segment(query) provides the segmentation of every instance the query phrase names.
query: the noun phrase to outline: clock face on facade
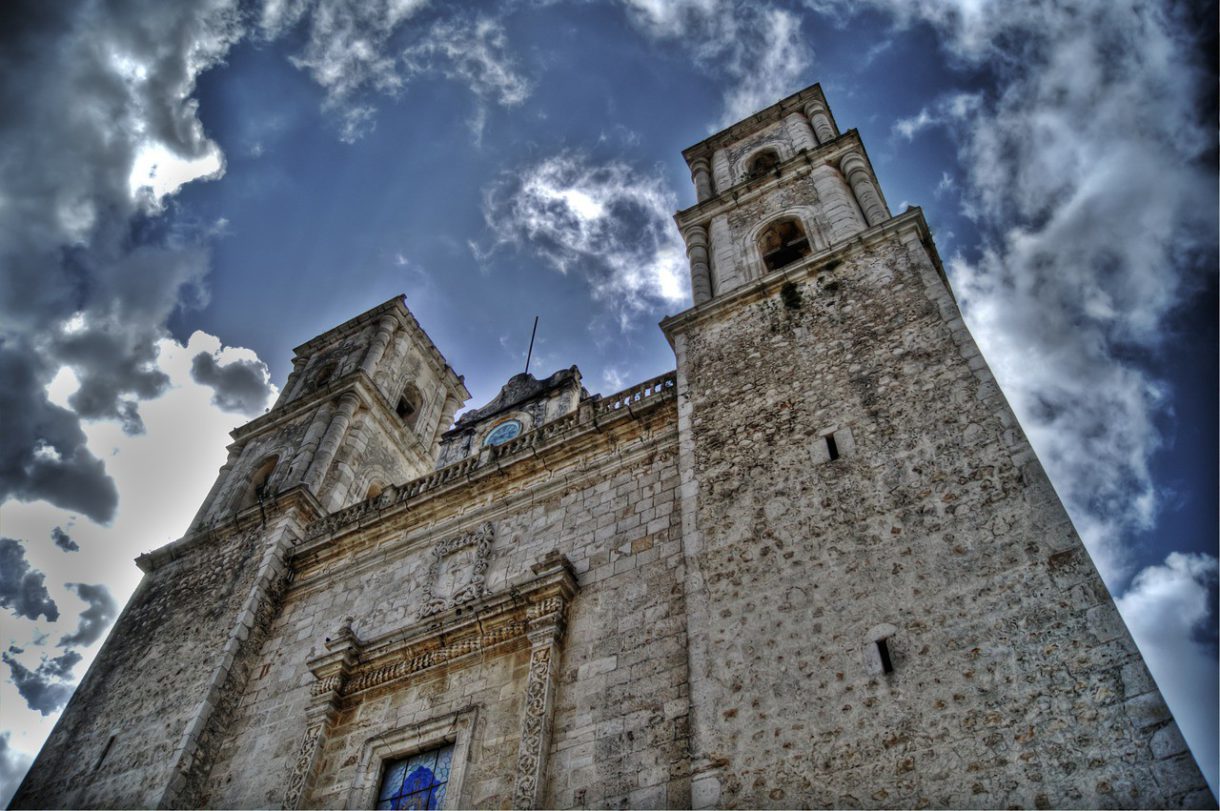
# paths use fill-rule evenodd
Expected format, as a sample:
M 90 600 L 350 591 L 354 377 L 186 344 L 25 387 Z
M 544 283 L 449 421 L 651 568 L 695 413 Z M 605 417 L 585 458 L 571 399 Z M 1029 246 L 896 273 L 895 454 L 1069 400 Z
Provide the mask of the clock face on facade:
M 498 425 L 489 433 L 484 442 L 485 445 L 498 445 L 508 441 L 516 437 L 521 433 L 522 425 L 520 421 L 513 419 L 504 422 Z

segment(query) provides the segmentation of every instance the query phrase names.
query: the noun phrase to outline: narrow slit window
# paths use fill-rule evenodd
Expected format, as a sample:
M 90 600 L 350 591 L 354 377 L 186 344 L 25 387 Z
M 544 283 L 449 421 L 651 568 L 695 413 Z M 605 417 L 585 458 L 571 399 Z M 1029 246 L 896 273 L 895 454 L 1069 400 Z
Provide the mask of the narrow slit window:
M 115 741 L 116 736 L 112 735 L 107 742 L 102 751 L 95 765 L 94 769 L 95 771 L 101 768 L 111 748 Z
M 835 438 L 833 434 L 827 434 L 825 437 L 829 461 L 837 460 L 840 456 L 839 450 Z
M 887 641 L 886 639 L 878 639 L 875 643 L 877 647 L 883 673 L 889 673 L 893 672 L 893 665 Z

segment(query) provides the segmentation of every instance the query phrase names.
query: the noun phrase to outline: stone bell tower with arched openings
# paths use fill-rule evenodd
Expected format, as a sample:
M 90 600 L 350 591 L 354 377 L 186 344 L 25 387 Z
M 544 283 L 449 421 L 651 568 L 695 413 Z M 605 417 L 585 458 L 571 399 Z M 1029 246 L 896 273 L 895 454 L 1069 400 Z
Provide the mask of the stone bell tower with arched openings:
M 390 484 L 424 475 L 434 469 L 441 436 L 470 394 L 398 296 L 295 348 L 293 370 L 278 401 L 268 413 L 235 431 L 229 459 L 192 524 L 195 529 L 220 521 L 298 485 L 305 487 L 327 512 L 361 501 Z
M 695 807 L 1176 807 L 1214 804 L 1103 583 L 961 317 L 920 209 L 891 215 L 857 131 L 840 133 L 816 84 L 685 150 L 698 202 L 675 217 L 688 249 L 694 306 L 660 324 L 675 351 L 681 512 L 689 651 L 691 806 Z
M 698 204 L 676 216 L 690 256 L 694 304 L 701 304 L 810 254 L 819 253 L 889 219 L 890 214 L 857 132 L 841 135 L 816 84 L 686 150 L 683 154 L 690 168 Z

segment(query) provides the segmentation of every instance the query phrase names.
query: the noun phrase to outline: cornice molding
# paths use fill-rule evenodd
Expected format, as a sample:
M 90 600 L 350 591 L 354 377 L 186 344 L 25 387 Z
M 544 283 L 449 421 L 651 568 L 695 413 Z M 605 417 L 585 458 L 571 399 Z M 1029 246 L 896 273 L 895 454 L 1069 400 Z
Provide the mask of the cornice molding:
M 579 583 L 568 559 L 554 551 L 533 565 L 533 576 L 514 583 L 496 593 L 458 605 L 378 637 L 362 641 L 352 629 L 350 618 L 337 634 L 324 642 L 325 652 L 306 662 L 315 679 L 310 692 L 316 698 L 334 693 L 342 700 L 440 667 L 455 668 L 476 660 L 489 651 L 514 643 L 527 644 L 530 631 L 542 626 L 562 628 L 569 605 L 579 590 Z

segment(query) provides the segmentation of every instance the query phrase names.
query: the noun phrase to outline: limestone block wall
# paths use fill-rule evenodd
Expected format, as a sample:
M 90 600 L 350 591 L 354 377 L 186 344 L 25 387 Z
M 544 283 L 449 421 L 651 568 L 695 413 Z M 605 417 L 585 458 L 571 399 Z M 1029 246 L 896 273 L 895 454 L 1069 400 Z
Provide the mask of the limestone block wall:
M 915 233 L 897 222 L 877 245 L 836 258 L 728 301 L 717 302 L 702 321 L 690 313 L 667 325 L 678 353 L 686 523 L 693 738 L 692 797 L 695 807 L 1179 807 L 1214 803 L 1089 558 Z M 878 640 L 884 640 L 892 672 L 886 672 Z
M 147 575 L 131 599 L 39 755 L 12 804 L 13 808 L 82 807 L 157 808 L 180 763 L 175 755 L 204 701 L 227 641 L 256 576 L 263 549 L 258 532 L 232 535 L 193 547 L 176 560 Z
M 285 786 L 298 761 L 315 679 L 307 664 L 349 616 L 356 636 L 369 640 L 420 626 L 420 610 L 432 577 L 433 548 L 487 522 L 495 533 L 484 580 L 487 594 L 506 594 L 532 576 L 531 566 L 552 551 L 568 557 L 578 582 L 560 647 L 546 780 L 540 795 L 544 807 L 611 806 L 656 807 L 689 805 L 687 661 L 673 400 L 623 427 L 589 434 L 479 477 L 360 529 L 306 543 L 294 556 L 295 579 L 275 620 L 209 780 L 209 807 L 274 807 L 283 802 Z M 504 807 L 512 803 L 529 657 L 529 648 L 496 649 L 458 666 L 429 669 L 343 703 L 321 749 L 305 806 L 346 805 L 350 786 L 367 777 L 366 753 L 375 738 L 456 717 L 472 718 L 459 807 Z

